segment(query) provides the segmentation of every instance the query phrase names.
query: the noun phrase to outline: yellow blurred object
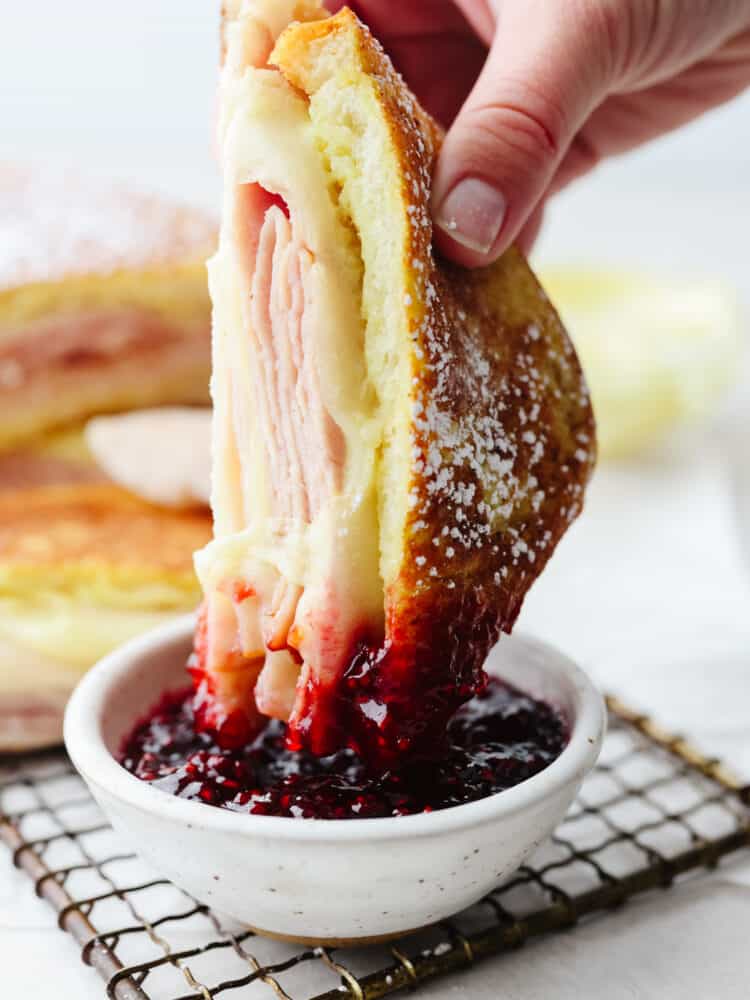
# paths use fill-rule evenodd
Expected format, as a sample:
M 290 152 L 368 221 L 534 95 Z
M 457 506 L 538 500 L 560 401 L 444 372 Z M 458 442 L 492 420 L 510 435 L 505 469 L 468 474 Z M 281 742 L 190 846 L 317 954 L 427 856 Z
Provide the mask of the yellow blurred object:
M 577 269 L 548 269 L 541 272 L 542 283 L 558 309 L 577 347 L 591 389 L 597 421 L 600 456 L 606 458 L 629 456 L 660 442 L 674 427 L 703 418 L 713 410 L 735 378 L 743 348 L 738 302 L 730 289 L 718 282 L 662 279 L 639 273 Z

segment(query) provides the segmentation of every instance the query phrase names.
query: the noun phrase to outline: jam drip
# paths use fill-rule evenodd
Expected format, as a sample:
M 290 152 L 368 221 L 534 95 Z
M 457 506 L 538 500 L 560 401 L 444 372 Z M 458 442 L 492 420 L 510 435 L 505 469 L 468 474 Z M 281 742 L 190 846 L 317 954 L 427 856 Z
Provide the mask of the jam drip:
M 376 775 L 351 748 L 323 757 L 289 749 L 285 724 L 271 720 L 256 738 L 241 748 L 223 748 L 210 733 L 197 731 L 191 690 L 165 695 L 147 718 L 138 723 L 121 748 L 121 764 L 134 775 L 174 795 L 243 813 L 303 818 L 349 819 L 407 815 L 441 809 L 476 800 L 511 787 L 541 771 L 559 756 L 567 740 L 566 724 L 553 708 L 498 680 L 490 679 L 482 691 L 457 711 L 448 724 L 446 740 L 437 758 L 409 755 L 396 766 Z
M 344 672 L 326 685 L 310 686 L 304 693 L 304 708 L 289 726 L 287 739 L 291 749 L 305 749 L 321 756 L 342 748 L 352 749 L 374 774 L 400 765 L 406 755 L 433 757 L 445 750 L 448 721 L 465 702 L 484 689 L 487 679 L 483 666 L 488 652 L 498 639 L 494 611 L 476 600 L 473 607 L 467 597 L 462 618 L 456 622 L 439 617 L 430 604 L 422 608 L 417 601 L 394 601 L 388 613 L 385 640 L 358 643 Z
M 493 612 L 481 605 L 469 610 L 467 599 L 464 617 L 458 623 L 433 617 L 429 630 L 423 627 L 414 601 L 409 615 L 390 613 L 385 636 L 372 641 L 360 637 L 355 643 L 345 671 L 324 683 L 312 675 L 298 686 L 296 708 L 285 731 L 289 751 L 305 751 L 319 757 L 328 757 L 342 750 L 351 750 L 374 775 L 400 766 L 405 756 L 432 757 L 445 751 L 447 723 L 462 704 L 483 690 L 487 679 L 483 667 L 487 653 L 498 639 Z M 205 732 L 221 749 L 232 750 L 250 743 L 265 722 L 254 709 L 253 687 L 258 671 L 237 652 L 232 676 L 246 678 L 244 695 L 231 706 L 216 696 L 213 678 L 205 666 L 208 649 L 205 613 L 201 614 L 188 667 L 194 682 L 196 729 Z

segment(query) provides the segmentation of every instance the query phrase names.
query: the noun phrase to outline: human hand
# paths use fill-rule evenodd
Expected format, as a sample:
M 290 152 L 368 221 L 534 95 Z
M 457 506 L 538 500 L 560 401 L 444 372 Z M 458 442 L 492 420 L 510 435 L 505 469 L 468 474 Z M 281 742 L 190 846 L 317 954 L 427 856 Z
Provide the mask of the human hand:
M 435 173 L 433 199 L 437 244 L 445 255 L 469 267 L 490 263 L 515 240 L 528 248 L 539 228 L 546 198 L 593 168 L 603 158 L 623 152 L 683 124 L 750 86 L 750 0 L 397 0 L 350 0 L 350 5 L 374 30 L 421 101 L 449 130 Z

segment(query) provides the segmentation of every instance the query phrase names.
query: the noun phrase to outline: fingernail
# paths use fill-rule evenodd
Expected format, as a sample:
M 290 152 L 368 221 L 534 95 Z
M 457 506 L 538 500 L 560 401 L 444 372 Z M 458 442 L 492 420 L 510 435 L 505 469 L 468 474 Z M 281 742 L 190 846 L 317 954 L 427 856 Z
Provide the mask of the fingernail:
M 484 254 L 488 253 L 496 242 L 506 216 L 507 204 L 503 193 L 487 182 L 477 177 L 467 177 L 458 182 L 438 205 L 435 214 L 435 223 L 455 241 L 470 250 Z

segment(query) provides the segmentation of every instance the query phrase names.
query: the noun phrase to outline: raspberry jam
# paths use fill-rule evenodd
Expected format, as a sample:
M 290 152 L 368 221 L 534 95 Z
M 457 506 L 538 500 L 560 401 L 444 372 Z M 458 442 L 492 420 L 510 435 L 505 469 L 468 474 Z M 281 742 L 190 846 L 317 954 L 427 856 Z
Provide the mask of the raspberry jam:
M 186 690 L 165 695 L 147 718 L 138 723 L 123 745 L 119 760 L 128 771 L 166 792 L 236 812 L 302 818 L 350 819 L 407 815 L 441 809 L 480 799 L 511 787 L 543 770 L 559 756 L 567 741 L 566 724 L 555 709 L 498 680 L 490 679 L 483 691 L 459 709 L 448 724 L 447 741 L 436 757 L 408 757 L 397 766 L 374 776 L 350 748 L 323 758 L 287 748 L 285 724 L 271 720 L 256 738 L 241 748 L 222 749 L 208 732 L 196 732 L 192 691 Z

